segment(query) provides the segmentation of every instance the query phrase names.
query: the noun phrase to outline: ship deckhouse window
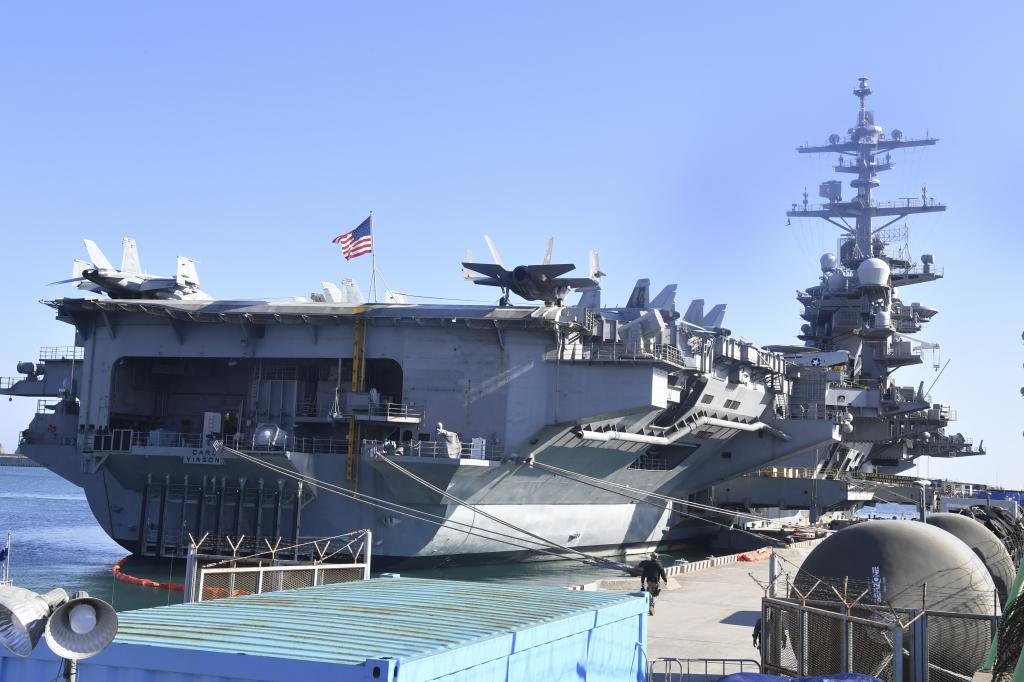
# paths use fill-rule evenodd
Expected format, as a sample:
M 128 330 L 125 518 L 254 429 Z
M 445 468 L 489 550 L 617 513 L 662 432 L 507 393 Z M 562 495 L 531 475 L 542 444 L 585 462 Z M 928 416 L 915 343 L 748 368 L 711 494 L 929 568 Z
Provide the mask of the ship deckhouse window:
M 701 402 L 704 404 L 709 404 L 713 402 L 714 398 L 714 396 L 710 394 L 706 394 L 701 398 Z
M 739 401 L 733 400 L 726 400 L 723 406 L 727 409 L 731 409 L 735 410 L 739 408 L 741 404 Z

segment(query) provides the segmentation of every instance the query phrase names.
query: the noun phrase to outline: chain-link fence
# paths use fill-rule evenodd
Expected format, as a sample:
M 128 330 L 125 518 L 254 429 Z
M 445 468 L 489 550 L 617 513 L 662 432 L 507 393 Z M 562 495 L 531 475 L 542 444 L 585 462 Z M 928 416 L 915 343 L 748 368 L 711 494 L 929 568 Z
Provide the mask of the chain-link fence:
M 303 566 L 256 566 L 199 568 L 195 597 L 198 602 L 234 596 L 286 590 L 369 579 L 369 564 L 315 564 Z
M 839 601 L 818 601 L 766 598 L 762 602 L 762 665 L 764 672 L 796 677 L 851 672 L 867 674 L 888 682 L 963 682 L 970 679 L 983 663 L 984 653 L 998 626 L 998 616 L 860 605 L 852 606 Z

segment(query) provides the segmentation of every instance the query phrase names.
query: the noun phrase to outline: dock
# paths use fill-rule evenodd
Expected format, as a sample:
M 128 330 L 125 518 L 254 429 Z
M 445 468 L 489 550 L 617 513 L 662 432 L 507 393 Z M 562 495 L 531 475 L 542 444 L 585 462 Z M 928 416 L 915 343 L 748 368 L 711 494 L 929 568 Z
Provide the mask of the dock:
M 760 616 L 761 600 L 764 595 L 763 586 L 769 583 L 769 560 L 743 561 L 736 559 L 741 555 L 728 555 L 689 564 L 666 567 L 669 578 L 668 585 L 657 598 L 655 615 L 648 618 L 648 660 L 653 661 L 659 658 L 698 659 L 741 659 L 760 660 L 760 655 L 752 644 L 753 627 Z M 793 573 L 820 540 L 798 543 L 788 548 L 778 549 L 780 573 Z M 613 578 L 586 585 L 582 589 L 621 592 L 638 592 L 640 578 Z

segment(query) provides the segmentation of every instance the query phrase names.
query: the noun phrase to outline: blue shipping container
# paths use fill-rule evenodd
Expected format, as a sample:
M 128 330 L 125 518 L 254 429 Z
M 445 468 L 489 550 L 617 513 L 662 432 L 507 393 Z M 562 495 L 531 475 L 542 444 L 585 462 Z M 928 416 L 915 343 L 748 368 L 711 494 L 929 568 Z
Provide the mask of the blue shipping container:
M 559 588 L 404 578 L 380 578 L 372 580 L 120 613 L 119 633 L 113 643 L 99 655 L 81 662 L 80 682 L 153 682 L 250 680 L 289 682 L 377 680 L 400 682 L 521 682 L 574 680 L 632 682 L 644 680 L 647 630 L 646 595 L 572 591 Z M 41 639 L 31 658 L 19 659 L 0 647 L 0 682 L 42 682 L 54 679 L 60 663 Z

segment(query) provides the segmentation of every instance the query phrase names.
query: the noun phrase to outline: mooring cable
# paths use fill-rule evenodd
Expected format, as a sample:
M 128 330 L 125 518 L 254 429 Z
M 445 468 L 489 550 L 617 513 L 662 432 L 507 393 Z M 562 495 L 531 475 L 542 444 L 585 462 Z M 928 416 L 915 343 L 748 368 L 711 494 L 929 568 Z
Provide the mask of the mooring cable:
M 574 558 L 547 548 L 562 546 L 539 536 L 540 541 L 517 537 L 495 530 L 476 528 L 468 524 L 386 500 L 361 493 L 356 493 L 322 480 L 290 470 L 221 444 L 220 449 L 243 459 L 291 478 L 317 486 L 328 492 L 377 508 L 441 527 L 448 527 L 456 531 L 487 540 L 498 542 L 529 551 L 564 559 Z M 627 565 L 570 549 L 570 553 L 586 557 L 585 563 L 594 563 L 610 565 L 620 569 Z M 516 527 L 503 521 L 510 527 Z M 516 530 L 529 534 L 521 529 Z

